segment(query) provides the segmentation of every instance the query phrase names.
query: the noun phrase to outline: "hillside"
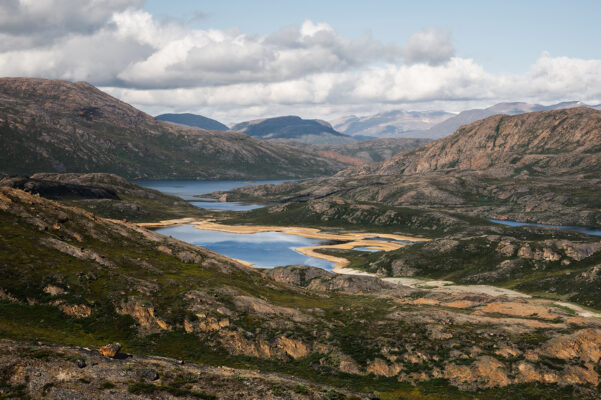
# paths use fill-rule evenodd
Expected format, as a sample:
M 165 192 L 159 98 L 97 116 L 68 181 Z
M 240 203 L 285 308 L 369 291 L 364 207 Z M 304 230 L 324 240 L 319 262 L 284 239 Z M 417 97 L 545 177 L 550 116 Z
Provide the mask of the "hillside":
M 210 118 L 205 117 L 201 115 L 187 113 L 177 114 L 168 113 L 166 114 L 157 115 L 155 118 L 162 121 L 170 122 L 188 126 L 195 127 L 207 130 L 226 131 L 230 129 L 225 125 L 220 122 Z
M 30 174 L 40 172 L 101 172 L 114 173 L 126 178 L 185 179 L 254 179 L 315 176 L 330 174 L 344 167 L 344 163 L 283 145 L 264 142 L 239 133 L 200 130 L 160 121 L 114 98 L 86 83 L 24 78 L 1 78 L 0 86 L 0 174 Z
M 205 215 L 207 212 L 178 197 L 167 195 L 157 191 L 139 186 L 115 175 L 102 173 L 89 173 L 85 174 L 69 173 L 64 174 L 50 173 L 38 173 L 29 177 L 21 176 L 0 178 L 0 185 L 23 190 L 29 193 L 83 208 L 105 218 L 124 219 L 131 221 L 153 221 Z
M 532 104 L 521 102 L 500 103 L 484 109 L 478 109 L 466 110 L 419 133 L 414 136 L 419 137 L 436 139 L 445 137 L 450 135 L 462 126 L 498 114 L 516 115 L 530 112 L 555 110 L 579 107 L 588 107 L 597 109 L 601 109 L 601 105 L 590 106 L 583 103 L 574 101 L 575 102 L 566 102 L 545 106 L 538 104 Z
M 600 377 L 597 368 L 601 352 L 601 324 L 594 318 L 576 316 L 573 310 L 542 299 L 411 288 L 367 276 L 339 275 L 315 268 L 292 266 L 261 272 L 214 253 L 141 228 L 131 223 L 106 220 L 74 207 L 69 207 L 13 188 L 0 188 L 0 335 L 6 339 L 38 344 L 30 345 L 2 342 L 0 348 L 3 382 L 0 391 L 10 397 L 30 393 L 33 397 L 65 398 L 69 390 L 82 384 L 92 392 L 114 389 L 115 396 L 206 398 L 220 393 L 220 385 L 203 381 L 216 370 L 170 366 L 170 360 L 138 357 L 149 354 L 209 365 L 277 372 L 280 379 L 279 397 L 292 390 L 305 399 L 345 399 L 349 390 L 381 398 L 434 399 L 523 399 L 525 394 L 536 399 L 595 398 Z M 124 352 L 137 356 L 102 360 L 96 351 L 42 345 L 46 343 L 96 348 L 111 342 L 121 342 Z M 238 382 L 245 381 L 251 393 L 264 383 L 269 394 L 274 388 L 251 373 L 239 372 Z M 297 376 L 298 385 L 282 374 Z M 306 380 L 335 387 L 331 388 L 310 384 Z M 264 373 L 265 380 L 276 376 Z
M 346 169 L 333 177 L 314 179 L 274 186 L 260 186 L 236 189 L 227 195 L 230 200 L 301 202 L 337 196 L 351 202 L 365 202 L 430 210 L 444 210 L 471 216 L 560 225 L 601 226 L 601 156 L 601 111 L 585 108 L 574 108 L 563 110 L 537 112 L 513 116 L 497 115 L 463 127 L 451 136 L 394 157 L 388 161 Z
M 297 116 L 284 116 L 250 121 L 244 122 L 234 125 L 231 129 L 251 136 L 265 140 L 277 139 L 282 140 L 295 140 L 293 141 L 313 144 L 338 144 L 352 142 L 355 140 L 348 136 L 344 135 L 332 128 L 330 124 L 324 121 L 303 119 Z
M 599 177 L 601 169 L 601 111 L 585 108 L 572 108 L 560 110 L 536 112 L 513 116 L 497 115 L 462 127 L 451 136 L 431 143 L 421 148 L 367 169 L 361 173 L 390 174 L 412 174 L 443 170 L 463 170 L 484 171 L 492 176 L 497 173 L 542 175 L 551 176 L 582 173 Z M 355 171 L 345 171 L 344 174 L 353 175 Z

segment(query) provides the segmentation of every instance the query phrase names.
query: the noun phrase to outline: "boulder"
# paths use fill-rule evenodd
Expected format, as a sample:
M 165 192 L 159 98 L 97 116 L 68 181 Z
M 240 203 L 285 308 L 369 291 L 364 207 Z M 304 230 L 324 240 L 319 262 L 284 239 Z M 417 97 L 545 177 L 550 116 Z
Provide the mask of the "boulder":
M 111 343 L 106 345 L 99 348 L 98 350 L 101 355 L 111 358 L 116 358 L 120 351 L 121 347 L 122 347 L 120 343 Z

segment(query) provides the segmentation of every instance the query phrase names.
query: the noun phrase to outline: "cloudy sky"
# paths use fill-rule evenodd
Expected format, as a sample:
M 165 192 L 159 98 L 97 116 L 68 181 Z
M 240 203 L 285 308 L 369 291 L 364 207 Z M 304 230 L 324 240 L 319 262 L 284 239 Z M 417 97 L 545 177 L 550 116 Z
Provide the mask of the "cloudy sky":
M 523 1 L 450 1 L 256 0 L 252 1 L 132 0 L 0 0 L 0 76 L 25 76 L 87 81 L 151 114 L 167 112 L 195 112 L 230 123 L 254 118 L 287 114 L 327 119 L 349 114 L 367 114 L 392 109 L 420 110 L 439 109 L 454 111 L 506 101 L 527 101 L 548 104 L 569 99 L 601 104 L 601 46 L 600 1 Z

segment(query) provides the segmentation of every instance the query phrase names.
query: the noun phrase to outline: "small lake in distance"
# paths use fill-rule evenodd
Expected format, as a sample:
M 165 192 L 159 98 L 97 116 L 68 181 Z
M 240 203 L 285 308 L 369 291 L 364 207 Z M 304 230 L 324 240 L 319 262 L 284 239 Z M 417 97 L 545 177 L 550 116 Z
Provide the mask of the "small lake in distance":
M 509 226 L 517 226 L 515 227 L 524 226 L 533 226 L 550 228 L 563 229 L 596 236 L 601 236 L 601 229 L 590 228 L 577 226 L 572 226 L 552 225 L 531 223 L 521 222 L 502 220 L 492 219 L 488 219 L 488 221 Z
M 225 256 L 249 262 L 260 268 L 272 268 L 276 266 L 303 264 L 330 270 L 333 268 L 333 263 L 328 261 L 304 255 L 294 250 L 295 248 L 316 246 L 329 243 L 327 241 L 307 238 L 295 235 L 286 234 L 279 232 L 264 232 L 248 234 L 240 234 L 196 229 L 192 224 L 158 229 L 156 232 L 196 245 L 212 250 Z
M 166 194 L 178 196 L 196 206 L 202 208 L 215 210 L 244 211 L 260 208 L 266 206 L 261 204 L 254 204 L 235 202 L 222 202 L 212 199 L 204 198 L 201 196 L 217 191 L 228 191 L 243 186 L 267 184 L 281 184 L 292 180 L 233 181 L 235 180 L 213 181 L 179 180 L 141 180 L 133 182 L 139 185 L 148 188 L 160 191 Z

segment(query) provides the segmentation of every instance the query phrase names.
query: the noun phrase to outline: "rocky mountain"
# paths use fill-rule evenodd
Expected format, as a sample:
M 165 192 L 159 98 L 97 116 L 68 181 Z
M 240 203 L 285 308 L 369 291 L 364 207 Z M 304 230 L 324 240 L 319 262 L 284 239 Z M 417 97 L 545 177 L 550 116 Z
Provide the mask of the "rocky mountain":
M 447 119 L 421 132 L 416 132 L 413 136 L 436 139 L 445 137 L 451 134 L 464 125 L 498 114 L 516 115 L 530 112 L 555 110 L 579 107 L 587 107 L 601 110 L 601 105 L 594 106 L 585 104 L 581 102 L 576 101 L 572 102 L 564 102 L 548 106 L 518 102 L 500 103 L 484 109 L 475 109 L 463 111 L 457 115 Z
M 370 276 L 342 275 L 304 266 L 287 266 L 264 272 L 200 248 L 122 221 L 104 219 L 90 212 L 68 206 L 14 188 L 0 187 L 0 332 L 4 341 L 0 342 L 0 392 L 4 397 L 69 398 L 77 392 L 88 398 L 233 398 L 222 389 L 248 396 L 309 399 L 385 398 L 434 399 L 458 398 L 479 399 L 567 398 L 598 399 L 599 365 L 601 358 L 601 323 L 595 318 L 578 315 L 574 308 L 557 305 L 554 300 L 532 298 L 491 291 L 469 292 L 451 289 L 411 288 L 394 281 L 384 281 Z M 582 245 L 577 237 L 565 247 Z M 235 367 L 262 372 L 243 372 Z
M 226 131 L 230 129 L 227 126 L 216 120 L 200 115 L 188 113 L 175 114 L 171 113 L 164 114 L 158 115 L 155 118 L 162 121 L 170 122 L 188 126 L 195 127 L 207 130 L 222 131 Z
M 586 107 L 523 114 L 514 116 L 498 115 L 462 127 L 455 134 L 394 157 L 388 161 L 347 169 L 332 177 L 288 183 L 278 186 L 268 185 L 237 189 L 227 194 L 229 200 L 274 201 L 283 203 L 300 202 L 337 197 L 348 202 L 368 202 L 377 205 L 385 215 L 388 211 L 384 206 L 410 207 L 416 220 L 404 223 L 407 227 L 426 221 L 438 230 L 442 226 L 420 216 L 423 212 L 446 211 L 472 217 L 502 219 L 560 225 L 601 226 L 601 156 L 601 112 Z M 346 225 L 344 213 L 336 213 L 328 218 Z M 283 210 L 279 218 L 286 219 L 289 211 Z M 388 219 L 382 216 L 381 222 L 385 226 Z
M 0 86 L 0 174 L 30 174 L 40 172 L 102 172 L 115 173 L 127 178 L 198 179 L 256 179 L 286 177 L 302 177 L 329 174 L 344 167 L 345 163 L 279 144 L 261 141 L 239 133 L 201 130 L 160 121 L 110 96 L 87 83 L 25 78 L 1 78 Z
M 313 144 L 338 144 L 352 142 L 355 140 L 337 131 L 327 122 L 320 120 L 311 120 L 303 119 L 297 116 L 284 116 L 243 122 L 235 125 L 230 129 L 247 135 L 265 140 L 279 139 L 277 140 L 293 140 L 291 141 Z
M 449 136 L 462 126 L 498 114 L 516 115 L 530 112 L 555 110 L 579 107 L 586 107 L 601 110 L 601 105 L 588 105 L 578 101 L 559 103 L 547 106 L 522 102 L 511 102 L 499 103 L 484 109 L 474 109 L 462 111 L 458 114 L 454 114 L 443 111 L 406 111 L 398 110 L 361 117 L 353 116 L 342 117 L 331 122 L 333 127 L 343 133 L 357 138 L 370 137 L 397 137 L 437 139 Z
M 598 176 L 601 168 L 601 111 L 588 108 L 574 108 L 521 114 L 513 116 L 497 115 L 461 127 L 451 136 L 431 143 L 412 152 L 398 156 L 386 162 L 369 167 L 362 171 L 345 171 L 344 174 L 351 175 L 362 173 L 386 175 L 411 174 L 445 170 L 464 170 L 481 171 L 491 175 L 524 174 L 553 176 L 580 173 Z
M 413 135 L 430 128 L 454 116 L 454 114 L 442 111 L 414 111 L 395 110 L 371 115 L 359 117 L 354 115 L 344 117 L 331 121 L 334 128 L 340 132 L 352 136 L 382 138 L 414 137 Z

